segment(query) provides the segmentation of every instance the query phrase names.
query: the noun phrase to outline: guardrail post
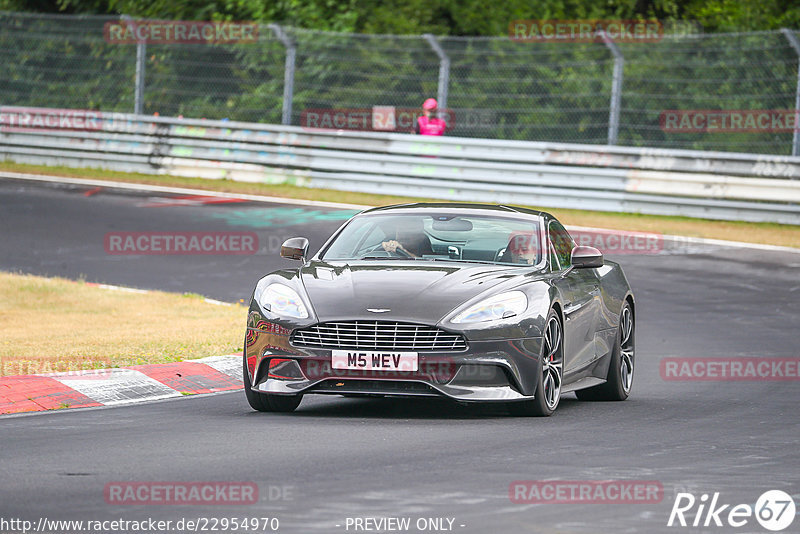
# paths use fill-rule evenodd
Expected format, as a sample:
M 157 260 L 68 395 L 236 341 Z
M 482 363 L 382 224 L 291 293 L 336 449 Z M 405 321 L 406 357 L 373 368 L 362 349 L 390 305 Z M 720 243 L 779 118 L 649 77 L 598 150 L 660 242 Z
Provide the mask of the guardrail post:
M 146 45 L 146 41 L 138 41 L 136 47 L 136 65 L 135 76 L 134 99 L 134 114 L 140 115 L 143 114 L 143 98 L 145 83 L 145 69 Z M 121 19 L 127 22 L 132 22 L 131 16 L 123 15 Z
M 437 102 L 438 100 L 439 118 L 447 109 L 447 105 L 449 82 L 450 60 L 443 48 L 432 34 L 424 34 L 423 36 L 437 55 L 440 61 L 438 83 Z
M 782 28 L 781 31 L 785 35 L 798 57 L 798 72 L 795 96 L 795 115 L 792 147 L 791 156 L 796 156 L 800 155 L 800 132 L 798 132 L 800 113 L 800 41 L 794 33 L 790 29 Z
M 619 120 L 623 79 L 624 57 L 619 48 L 616 44 L 602 29 L 599 34 L 604 43 L 613 55 L 614 61 L 611 96 L 610 105 L 609 118 L 608 137 L 607 144 L 612 145 L 617 145 L 619 126 Z
M 284 80 L 283 102 L 282 113 L 282 125 L 291 125 L 293 95 L 296 55 L 296 45 L 293 39 L 284 32 L 280 25 L 276 24 L 269 24 L 268 26 L 282 43 L 286 49 Z

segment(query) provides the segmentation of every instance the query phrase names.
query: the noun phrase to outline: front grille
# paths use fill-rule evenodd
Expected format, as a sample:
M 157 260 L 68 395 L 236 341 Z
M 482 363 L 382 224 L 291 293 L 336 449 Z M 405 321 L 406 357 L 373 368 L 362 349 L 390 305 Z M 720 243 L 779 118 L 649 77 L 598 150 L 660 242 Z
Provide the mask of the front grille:
M 462 335 L 448 332 L 432 326 L 388 321 L 350 321 L 346 322 L 327 322 L 296 330 L 291 337 L 291 343 L 298 347 L 333 349 L 349 349 L 403 351 L 458 351 L 467 349 L 466 341 Z

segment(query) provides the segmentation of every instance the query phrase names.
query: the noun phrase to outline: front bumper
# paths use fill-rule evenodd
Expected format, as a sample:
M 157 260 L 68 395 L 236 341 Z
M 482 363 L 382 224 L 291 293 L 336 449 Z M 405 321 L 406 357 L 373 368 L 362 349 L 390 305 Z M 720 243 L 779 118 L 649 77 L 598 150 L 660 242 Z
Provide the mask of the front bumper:
M 253 391 L 282 395 L 311 394 L 336 394 L 414 396 L 444 396 L 455 400 L 470 402 L 514 401 L 532 398 L 535 392 L 536 378 L 540 370 L 541 336 L 519 339 L 494 339 L 468 340 L 468 350 L 456 352 L 418 352 L 419 371 L 405 372 L 340 370 L 331 368 L 331 350 L 298 348 L 290 344 L 291 327 L 266 320 L 262 317 L 248 322 L 245 349 L 245 356 Z M 291 360 L 282 363 L 280 371 L 270 372 L 270 360 Z

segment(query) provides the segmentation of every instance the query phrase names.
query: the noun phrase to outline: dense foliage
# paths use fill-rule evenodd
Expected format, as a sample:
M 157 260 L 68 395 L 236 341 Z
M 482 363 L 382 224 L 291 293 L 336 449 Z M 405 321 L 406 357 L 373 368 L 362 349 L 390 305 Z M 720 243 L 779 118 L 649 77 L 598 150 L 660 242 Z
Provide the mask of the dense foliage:
M 409 34 L 432 33 L 442 35 L 496 36 L 506 34 L 509 21 L 517 19 L 656 18 L 663 20 L 694 20 L 710 32 L 745 31 L 800 27 L 800 4 L 794 0 L 604 0 L 504 0 L 500 3 L 482 0 L 176 0 L 0 0 L 0 10 L 94 14 L 123 14 L 149 18 L 203 20 L 254 20 L 264 22 L 278 22 L 302 28 L 351 32 Z
M 217 0 L 0 0 L 0 40 L 0 51 L 5 69 L 0 91 L 0 104 L 133 112 L 136 44 L 112 44 L 103 38 L 103 24 L 124 14 L 145 18 L 281 22 L 297 46 L 291 124 L 303 125 L 303 111 L 336 108 L 364 109 L 385 105 L 417 110 L 423 99 L 437 94 L 439 60 L 421 34 L 427 32 L 443 36 L 438 40 L 451 60 L 448 107 L 456 114 L 447 135 L 606 144 L 614 57 L 603 43 L 520 43 L 508 38 L 508 22 L 519 19 L 648 18 L 700 24 L 701 33 L 647 44 L 619 44 L 625 58 L 618 143 L 622 145 L 789 154 L 792 132 L 672 133 L 663 131 L 658 120 L 664 109 L 793 110 L 799 59 L 779 27 L 800 28 L 800 3 L 789 0 L 605 0 L 544 0 L 540 2 L 513 0 L 491 4 L 483 0 L 280 0 Z M 207 45 L 146 45 L 144 113 L 149 114 L 281 123 L 286 48 L 264 25 L 259 44 Z M 102 15 L 88 17 L 34 16 L 20 12 Z

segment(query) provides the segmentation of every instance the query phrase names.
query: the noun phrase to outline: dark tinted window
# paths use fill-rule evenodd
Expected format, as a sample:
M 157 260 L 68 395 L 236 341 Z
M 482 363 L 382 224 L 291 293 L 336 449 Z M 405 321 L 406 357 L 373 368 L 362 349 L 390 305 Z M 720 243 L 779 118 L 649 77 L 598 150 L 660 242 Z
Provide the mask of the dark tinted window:
M 411 214 L 378 213 L 359 216 L 351 221 L 320 256 L 326 260 L 376 259 L 382 257 L 399 257 L 392 250 L 397 242 L 416 259 L 427 260 L 479 261 L 525 265 L 536 265 L 540 263 L 542 250 L 539 242 L 541 219 L 537 217 L 523 218 L 476 214 L 467 214 L 443 211 L 439 212 Z
M 553 220 L 549 224 L 549 234 L 551 257 L 551 265 L 554 270 L 565 269 L 571 265 L 571 253 L 574 246 L 574 242 L 565 228 L 559 223 Z

